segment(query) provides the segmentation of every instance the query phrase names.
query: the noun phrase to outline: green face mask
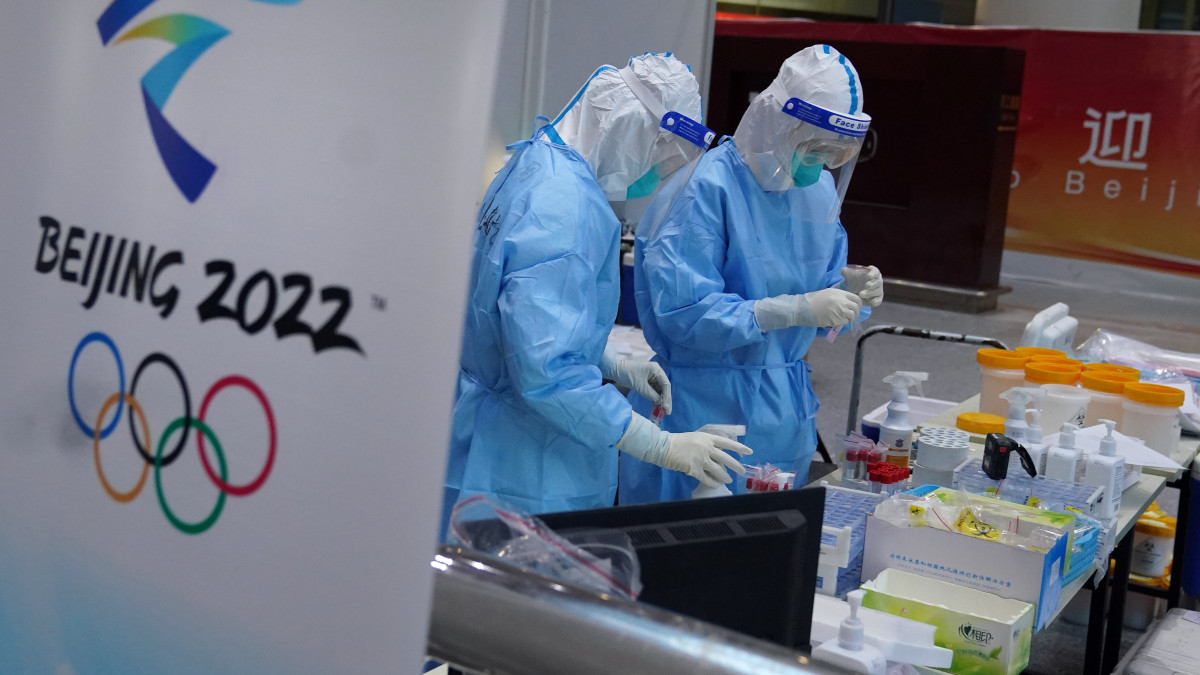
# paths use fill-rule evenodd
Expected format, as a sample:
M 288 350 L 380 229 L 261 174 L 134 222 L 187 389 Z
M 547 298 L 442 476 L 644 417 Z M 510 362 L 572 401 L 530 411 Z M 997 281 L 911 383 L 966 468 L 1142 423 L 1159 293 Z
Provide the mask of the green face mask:
M 626 200 L 632 200 L 651 195 L 657 187 L 659 183 L 659 177 L 655 168 L 653 167 L 627 189 Z
M 803 165 L 800 161 L 801 154 L 798 152 L 793 155 L 791 175 L 794 183 L 797 187 L 806 187 L 816 183 L 820 177 L 823 165 L 819 164 L 812 166 Z

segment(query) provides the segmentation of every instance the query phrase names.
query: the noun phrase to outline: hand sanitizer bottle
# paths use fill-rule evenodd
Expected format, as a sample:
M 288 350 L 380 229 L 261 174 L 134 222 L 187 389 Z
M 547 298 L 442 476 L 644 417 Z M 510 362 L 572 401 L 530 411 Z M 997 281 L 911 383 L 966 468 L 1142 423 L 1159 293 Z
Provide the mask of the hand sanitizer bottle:
M 1102 487 L 1104 491 L 1102 500 L 1098 506 L 1098 518 L 1105 519 L 1115 517 L 1120 508 L 1124 480 L 1125 466 L 1123 457 L 1116 454 L 1116 439 L 1112 436 L 1116 423 L 1111 420 L 1098 420 L 1107 426 L 1107 435 L 1100 440 L 1099 453 L 1091 454 L 1087 456 L 1084 480 L 1085 484 Z
M 1079 449 L 1075 448 L 1075 438 L 1074 433 L 1077 427 L 1069 423 L 1063 423 L 1060 433 L 1058 446 L 1050 449 L 1046 462 L 1046 477 L 1068 482 L 1075 482 L 1081 453 Z
M 850 605 L 850 616 L 842 620 L 837 638 L 828 640 L 815 647 L 812 651 L 813 660 L 833 665 L 848 672 L 870 675 L 885 675 L 887 671 L 887 663 L 881 652 L 876 648 L 868 644 L 864 644 L 864 625 L 857 617 L 857 612 L 866 593 L 860 589 L 847 594 L 847 600 Z

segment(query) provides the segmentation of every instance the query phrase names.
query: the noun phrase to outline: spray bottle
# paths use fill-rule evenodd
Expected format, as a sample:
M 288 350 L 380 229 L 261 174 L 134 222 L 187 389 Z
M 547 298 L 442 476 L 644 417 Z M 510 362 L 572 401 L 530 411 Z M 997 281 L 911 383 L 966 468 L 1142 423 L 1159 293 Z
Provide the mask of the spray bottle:
M 1037 471 L 1038 475 L 1046 475 L 1046 462 L 1049 448 L 1048 444 L 1043 442 L 1043 435 L 1040 423 L 1041 410 L 1031 409 L 1025 412 L 1031 417 L 1027 424 L 1025 446 Z
M 1058 445 L 1050 449 L 1046 461 L 1045 477 L 1068 482 L 1075 482 L 1076 480 L 1081 451 L 1075 447 L 1075 439 L 1074 432 L 1079 428 L 1069 423 L 1064 423 L 1061 428 Z
M 916 384 L 921 394 L 920 383 L 928 380 L 928 374 L 923 372 L 898 371 L 882 380 L 892 385 L 892 398 L 887 407 L 887 416 L 880 428 L 879 442 L 888 448 L 885 462 L 908 469 L 914 432 L 914 428 L 909 419 L 908 390 Z
M 864 626 L 862 621 L 856 616 L 866 592 L 856 589 L 847 594 L 847 600 L 850 606 L 850 615 L 841 621 L 837 639 L 829 639 L 812 649 L 812 660 L 833 665 L 852 673 L 860 673 L 866 675 L 884 675 L 887 671 L 887 663 L 881 651 L 869 644 L 864 644 Z
M 1100 440 L 1099 453 L 1089 453 L 1087 457 L 1084 482 L 1089 485 L 1102 487 L 1104 491 L 1102 500 L 1098 506 L 1099 512 L 1098 517 L 1105 520 L 1116 516 L 1120 508 L 1124 481 L 1125 465 L 1123 457 L 1116 454 L 1116 438 L 1112 435 L 1116 424 L 1113 420 L 1099 419 L 1107 428 L 1107 435 Z
M 1030 402 L 1038 402 L 1044 392 L 1041 388 L 1015 387 L 1005 391 L 999 397 L 1008 401 L 1008 416 L 1005 422 L 1005 435 L 1021 444 L 1026 444 L 1028 426 L 1025 420 L 1025 414 Z

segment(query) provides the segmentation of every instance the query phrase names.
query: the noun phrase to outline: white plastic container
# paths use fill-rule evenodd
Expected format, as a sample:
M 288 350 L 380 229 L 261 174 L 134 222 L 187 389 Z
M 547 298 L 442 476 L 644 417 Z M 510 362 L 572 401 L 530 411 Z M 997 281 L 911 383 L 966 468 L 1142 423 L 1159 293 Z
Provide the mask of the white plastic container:
M 980 366 L 982 379 L 979 412 L 1005 417 L 1008 407 L 1007 403 L 999 395 L 1012 388 L 1024 385 L 1024 367 L 1029 359 L 1028 355 L 1006 350 L 989 348 L 978 350 L 976 359 Z
M 1122 433 L 1142 440 L 1149 447 L 1166 456 L 1170 457 L 1176 450 L 1179 444 L 1181 429 L 1179 418 L 1179 409 L 1184 400 L 1184 391 L 1166 386 L 1146 383 L 1126 384 L 1123 404 Z
M 1073 385 L 1057 384 L 1046 384 L 1042 386 L 1046 393 L 1042 400 L 1042 413 L 1040 421 L 1043 429 L 1057 429 L 1067 422 L 1081 428 L 1085 424 L 1090 399 L 1089 392 Z
M 928 468 L 918 462 L 912 466 L 912 482 L 913 486 L 931 485 L 937 485 L 943 487 L 953 487 L 954 473 L 954 469 L 946 470 L 939 470 Z
M 919 427 L 927 421 L 956 406 L 957 402 L 911 395 L 907 398 L 910 409 L 908 414 L 909 420 L 914 427 Z M 879 441 L 879 429 L 887 415 L 887 405 L 886 402 L 862 417 L 860 430 L 862 434 L 874 441 Z
M 952 478 L 953 470 L 968 458 L 970 434 L 962 430 L 945 427 L 930 426 L 922 428 L 917 442 L 914 448 L 914 461 L 928 471 L 950 472 Z M 916 475 L 914 468 L 914 481 Z
M 1080 379 L 1081 387 L 1087 392 L 1090 398 L 1087 410 L 1087 418 L 1084 427 L 1099 424 L 1101 419 L 1110 419 L 1117 422 L 1117 431 L 1125 432 L 1122 426 L 1124 397 L 1123 392 L 1126 384 L 1137 382 L 1137 376 L 1118 372 L 1092 371 L 1081 372 Z

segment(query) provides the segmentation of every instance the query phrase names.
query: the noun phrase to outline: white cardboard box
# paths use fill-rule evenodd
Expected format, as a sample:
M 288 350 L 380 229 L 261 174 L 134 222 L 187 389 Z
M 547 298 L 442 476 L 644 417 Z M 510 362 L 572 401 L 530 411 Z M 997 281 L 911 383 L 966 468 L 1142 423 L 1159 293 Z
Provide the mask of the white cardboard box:
M 1062 586 L 1061 580 L 1069 541 L 1064 537 L 1060 538 L 1052 549 L 1044 553 L 1019 548 L 930 527 L 900 527 L 870 515 L 867 520 L 867 531 L 862 578 L 873 579 L 885 569 L 896 569 L 968 587 L 1036 605 L 1035 631 L 1043 628 L 1057 609 Z
M 1031 604 L 894 569 L 886 569 L 876 578 L 863 585 L 866 594 L 862 606 L 901 616 L 935 626 L 934 641 L 936 646 L 954 651 L 953 663 L 946 669 L 950 672 L 977 675 L 1017 675 L 1028 665 L 1035 611 Z

